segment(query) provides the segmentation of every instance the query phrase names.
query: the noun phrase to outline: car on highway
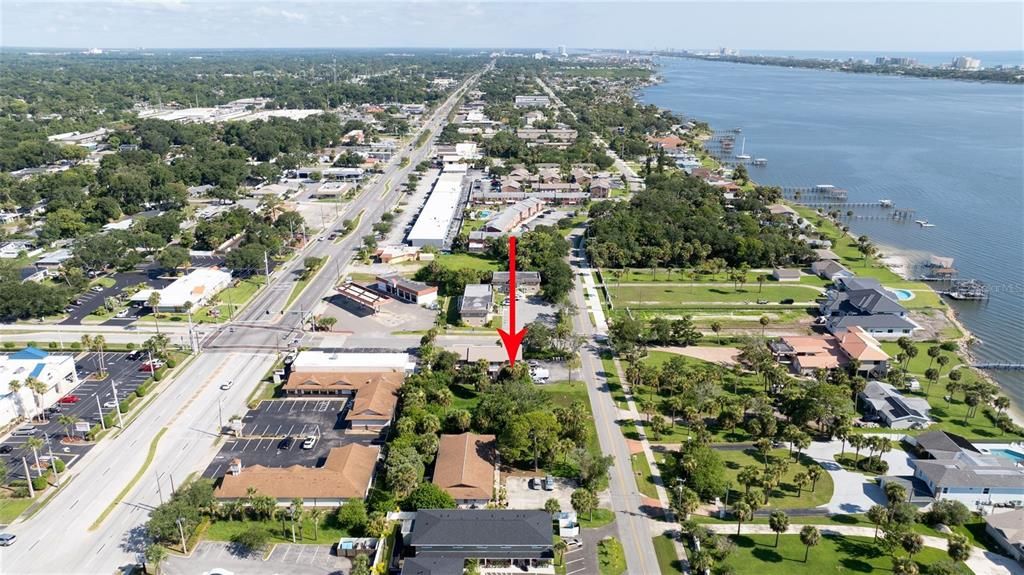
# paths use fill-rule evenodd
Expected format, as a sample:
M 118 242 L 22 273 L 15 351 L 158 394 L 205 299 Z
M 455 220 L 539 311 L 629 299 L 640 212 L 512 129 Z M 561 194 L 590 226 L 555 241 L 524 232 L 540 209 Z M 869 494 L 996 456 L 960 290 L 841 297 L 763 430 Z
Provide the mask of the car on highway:
M 313 448 L 316 445 L 318 437 L 314 436 L 309 436 L 302 442 L 301 448 L 308 450 Z
M 58 400 L 58 403 L 65 404 L 73 404 L 78 402 L 82 399 L 78 396 L 74 395 L 66 395 Z
M 16 540 L 16 535 L 8 533 L 0 533 L 0 546 L 6 547 L 13 545 Z

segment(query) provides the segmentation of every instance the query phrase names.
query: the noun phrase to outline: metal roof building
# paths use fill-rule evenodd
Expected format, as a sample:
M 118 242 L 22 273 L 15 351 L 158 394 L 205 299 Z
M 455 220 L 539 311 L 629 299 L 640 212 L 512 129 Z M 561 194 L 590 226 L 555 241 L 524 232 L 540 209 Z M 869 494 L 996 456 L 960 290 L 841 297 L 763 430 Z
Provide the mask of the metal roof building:
M 449 171 L 447 167 L 435 182 L 433 188 L 416 221 L 408 236 L 408 240 L 412 246 L 418 247 L 429 246 L 444 248 L 454 219 L 460 206 L 463 192 L 463 174 Z

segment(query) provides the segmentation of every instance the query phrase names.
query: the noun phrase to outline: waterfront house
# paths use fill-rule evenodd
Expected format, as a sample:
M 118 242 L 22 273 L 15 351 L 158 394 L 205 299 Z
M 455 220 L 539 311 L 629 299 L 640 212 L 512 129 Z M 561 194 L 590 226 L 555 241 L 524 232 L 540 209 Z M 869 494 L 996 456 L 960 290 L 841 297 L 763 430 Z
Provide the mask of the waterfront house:
M 934 499 L 952 499 L 960 501 L 970 508 L 976 508 L 981 505 L 998 504 L 1024 500 L 1024 467 L 1015 464 L 1012 459 L 989 454 L 981 454 L 967 450 L 961 450 L 943 459 L 913 459 L 909 462 L 914 470 L 914 477 L 924 482 Z
M 818 261 L 825 260 L 839 261 L 840 257 L 831 250 L 829 249 L 820 248 L 811 250 L 815 253 L 815 256 Z
M 804 376 L 813 376 L 817 370 L 821 369 L 826 371 L 848 366 L 855 359 L 858 363 L 858 374 L 868 377 L 883 377 L 886 373 L 889 356 L 883 351 L 876 340 L 857 326 L 848 330 L 839 338 L 830 335 L 818 336 L 784 336 L 768 344 L 777 362 L 788 364 L 790 372 Z
M 856 361 L 858 366 L 857 374 L 869 377 L 883 377 L 887 374 L 889 356 L 881 347 L 876 339 L 859 326 L 851 326 L 838 338 L 838 346 L 847 359 L 847 363 Z
M 919 326 L 908 318 L 908 311 L 895 300 L 891 293 L 879 286 L 860 289 L 832 289 L 827 292 L 824 300 L 819 307 L 820 315 L 825 318 L 825 327 L 830 333 L 839 336 L 853 326 L 859 327 L 865 332 L 879 339 L 893 339 L 904 336 L 911 336 Z
M 998 509 L 985 517 L 986 531 L 1008 554 L 1019 562 L 1024 563 L 1024 509 L 1018 508 L 1009 511 Z
M 775 268 L 772 273 L 772 278 L 777 281 L 782 282 L 799 282 L 801 277 L 801 272 L 797 269 Z
M 916 436 L 908 436 L 908 442 L 914 445 L 917 456 L 922 459 L 947 459 L 963 451 L 978 454 L 982 453 L 969 440 L 959 435 L 943 431 L 931 431 Z
M 837 261 L 833 260 L 820 260 L 811 264 L 811 269 L 813 273 L 824 279 L 830 280 L 834 281 L 837 277 L 848 276 L 853 276 L 854 274 L 844 266 Z
M 880 422 L 893 429 L 918 429 L 926 427 L 933 422 L 929 417 L 930 407 L 926 399 L 915 397 L 906 397 L 889 384 L 877 381 L 870 381 L 858 395 L 858 406 L 863 408 L 866 417 L 877 417 Z

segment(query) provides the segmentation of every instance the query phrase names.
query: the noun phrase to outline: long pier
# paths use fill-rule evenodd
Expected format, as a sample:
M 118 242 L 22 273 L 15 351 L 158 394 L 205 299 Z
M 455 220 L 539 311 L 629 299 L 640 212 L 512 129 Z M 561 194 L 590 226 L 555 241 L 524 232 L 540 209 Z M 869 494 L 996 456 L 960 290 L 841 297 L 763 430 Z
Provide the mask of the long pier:
M 1024 370 L 1024 363 L 975 363 L 970 366 L 979 369 L 991 370 L 1014 371 L 1020 371 Z

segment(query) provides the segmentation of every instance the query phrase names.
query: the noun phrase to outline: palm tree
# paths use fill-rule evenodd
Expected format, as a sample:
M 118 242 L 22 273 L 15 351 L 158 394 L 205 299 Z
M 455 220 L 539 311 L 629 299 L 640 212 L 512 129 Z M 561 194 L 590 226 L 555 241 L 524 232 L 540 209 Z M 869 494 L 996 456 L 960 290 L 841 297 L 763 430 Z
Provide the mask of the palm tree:
M 29 376 L 25 379 L 24 384 L 32 393 L 36 409 L 36 415 L 44 414 L 42 406 L 42 398 L 48 389 L 48 385 L 44 382 L 34 377 Z
M 760 438 L 754 444 L 754 446 L 761 455 L 763 459 L 765 470 L 767 470 L 769 462 L 768 459 L 768 455 L 772 448 L 772 443 L 770 439 L 766 438 Z
M 154 543 L 150 543 L 146 548 L 144 553 L 145 557 L 145 560 L 153 565 L 155 574 L 160 572 L 161 564 L 166 560 L 167 554 L 167 550 L 161 545 Z
M 745 466 L 737 473 L 737 481 L 745 487 L 745 492 L 749 492 L 750 488 L 760 482 L 761 478 L 761 472 L 756 466 Z
M 764 315 L 759 318 L 759 322 L 762 328 L 762 338 L 765 334 L 765 331 L 770 322 L 770 318 L 766 315 Z
M 878 453 L 876 461 L 877 464 L 880 464 L 882 455 L 891 451 L 893 446 L 892 440 L 886 437 L 879 437 L 876 448 Z
M 556 564 L 561 564 L 562 563 L 565 551 L 568 549 L 568 545 L 566 541 L 560 537 L 554 542 L 554 551 L 556 555 Z
M 161 296 L 159 291 L 153 291 L 147 299 L 146 304 L 151 309 L 155 321 L 155 325 L 157 333 L 160 334 L 157 309 L 160 303 Z
M 79 418 L 72 414 L 63 414 L 58 417 L 58 423 L 64 427 L 65 435 L 67 437 L 75 437 L 70 431 L 79 420 Z
M 847 441 L 850 436 L 850 427 L 844 424 L 836 426 L 833 432 L 834 437 L 841 439 L 842 443 L 841 452 L 841 456 L 845 454 L 845 449 Z
M 867 438 L 863 435 L 855 434 L 850 437 L 848 441 L 851 447 L 855 448 L 855 460 L 859 460 L 859 450 L 866 446 L 867 442 Z
M 105 363 L 104 349 L 105 347 L 105 337 L 102 335 L 97 335 L 92 337 L 91 342 L 91 349 L 99 354 L 99 366 L 101 374 L 106 374 Z
M 927 355 L 929 356 L 930 360 L 928 368 L 931 368 L 935 360 L 935 359 L 941 355 L 941 348 L 937 345 L 932 345 L 927 350 Z
M 956 563 L 964 562 L 970 557 L 971 547 L 966 537 L 956 533 L 949 535 L 947 552 L 950 558 Z
M 883 489 L 890 506 L 894 505 L 907 499 L 907 490 L 903 485 L 893 482 L 887 482 Z
M 811 482 L 811 489 L 813 493 L 816 487 L 816 483 L 822 476 L 824 472 L 820 466 L 816 465 L 811 465 L 807 471 L 807 475 Z
M 821 536 L 819 531 L 814 525 L 805 525 L 800 532 L 800 540 L 805 546 L 805 554 L 804 561 L 806 564 L 810 548 L 819 544 Z
M 712 321 L 709 326 L 712 332 L 716 334 L 718 343 L 720 346 L 721 342 L 720 332 L 722 331 L 722 324 L 718 321 Z
M 993 406 L 997 409 L 999 413 L 1003 413 L 1007 409 L 1010 407 L 1011 403 L 1007 397 L 1003 396 L 997 396 L 993 401 Z
M 769 520 L 769 524 L 772 531 L 776 533 L 775 547 L 777 548 L 780 534 L 786 531 L 789 526 L 789 517 L 784 511 L 773 511 L 770 515 Z
M 752 516 L 753 511 L 748 503 L 742 500 L 735 503 L 733 507 L 733 513 L 737 520 L 737 535 L 739 535 L 743 521 L 750 519 Z
M 767 275 L 763 274 L 758 274 L 756 278 L 759 288 L 759 292 L 757 293 L 762 293 L 763 284 L 767 279 Z
M 44 443 L 42 439 L 35 437 L 30 437 L 26 442 L 26 444 L 32 451 L 37 472 L 37 477 L 42 477 L 42 470 L 39 463 L 38 452 L 44 445 Z
M 919 569 L 916 563 L 911 558 L 895 557 L 892 559 L 893 563 L 893 567 L 892 571 L 893 575 L 919 575 Z
M 798 489 L 798 497 L 802 494 L 802 490 L 807 487 L 810 482 L 810 480 L 807 474 L 803 472 L 800 472 L 794 475 L 793 481 Z
M 879 526 L 888 520 L 888 512 L 885 507 L 875 504 L 866 513 L 867 518 L 875 525 L 874 540 L 877 540 L 877 535 Z
M 906 533 L 900 540 L 900 544 L 905 551 L 907 552 L 909 557 L 911 558 L 922 550 L 924 546 L 924 539 L 920 534 L 914 533 Z

